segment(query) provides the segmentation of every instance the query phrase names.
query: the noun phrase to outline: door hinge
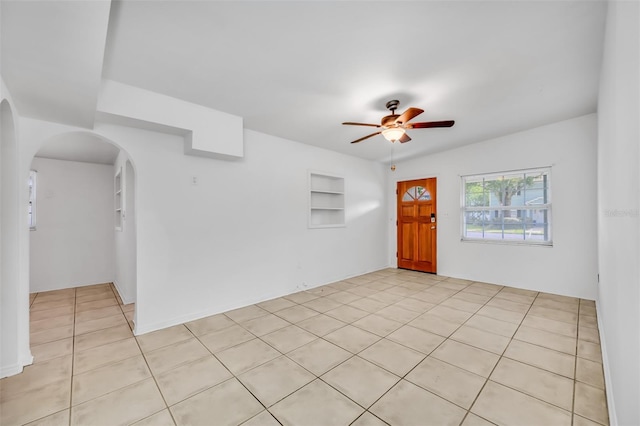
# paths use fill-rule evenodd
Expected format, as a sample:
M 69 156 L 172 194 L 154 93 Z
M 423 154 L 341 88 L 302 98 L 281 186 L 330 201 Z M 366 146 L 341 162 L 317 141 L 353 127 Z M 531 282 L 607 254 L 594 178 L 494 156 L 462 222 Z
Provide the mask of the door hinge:
M 396 258 L 398 258 L 398 252 L 396 252 Z
M 396 189 L 395 193 L 397 196 L 398 192 L 398 189 Z
M 395 221 L 396 226 L 398 226 L 398 222 L 396 219 L 396 223 Z

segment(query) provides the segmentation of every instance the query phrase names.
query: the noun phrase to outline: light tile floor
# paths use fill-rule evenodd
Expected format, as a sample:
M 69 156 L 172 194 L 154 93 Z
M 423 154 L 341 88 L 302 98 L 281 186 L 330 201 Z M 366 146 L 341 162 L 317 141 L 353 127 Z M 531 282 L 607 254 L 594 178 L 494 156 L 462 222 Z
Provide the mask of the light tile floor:
M 608 424 L 608 419 L 595 306 L 591 301 L 400 270 L 387 269 L 136 337 L 130 329 L 133 305 L 122 305 L 112 286 L 107 284 L 31 295 L 31 341 L 35 362 L 21 374 L 0 381 L 1 425 L 64 425 L 279 425 L 489 425 L 585 425 Z

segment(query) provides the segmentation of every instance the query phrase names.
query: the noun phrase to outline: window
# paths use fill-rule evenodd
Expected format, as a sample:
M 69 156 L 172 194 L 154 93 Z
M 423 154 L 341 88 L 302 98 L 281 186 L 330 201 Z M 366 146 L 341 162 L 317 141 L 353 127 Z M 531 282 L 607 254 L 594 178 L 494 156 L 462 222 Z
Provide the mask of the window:
M 552 245 L 551 230 L 551 203 L 550 168 L 543 168 L 462 177 L 463 198 L 462 203 L 462 240 L 474 240 L 547 245 Z
M 29 179 L 28 183 L 29 189 L 28 220 L 30 230 L 36 230 L 36 191 L 37 171 L 31 170 L 29 174 Z

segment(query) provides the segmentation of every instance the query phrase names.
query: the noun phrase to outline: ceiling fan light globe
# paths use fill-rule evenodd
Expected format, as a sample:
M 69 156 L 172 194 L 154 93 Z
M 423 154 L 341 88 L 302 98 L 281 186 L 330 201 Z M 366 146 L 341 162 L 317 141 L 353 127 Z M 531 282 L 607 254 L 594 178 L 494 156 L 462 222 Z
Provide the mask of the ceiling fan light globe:
M 393 128 L 388 128 L 382 131 L 382 135 L 389 141 L 394 142 L 400 139 L 405 133 L 405 129 L 400 127 L 391 127 Z

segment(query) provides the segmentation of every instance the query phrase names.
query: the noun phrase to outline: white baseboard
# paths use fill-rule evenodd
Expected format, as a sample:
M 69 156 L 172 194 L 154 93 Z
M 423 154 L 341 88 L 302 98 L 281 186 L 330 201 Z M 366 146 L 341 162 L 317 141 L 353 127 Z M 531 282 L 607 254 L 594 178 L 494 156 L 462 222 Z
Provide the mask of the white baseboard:
M 599 303 L 596 299 L 596 309 L 600 340 L 600 344 L 602 356 L 607 402 L 609 421 L 610 426 L 617 426 L 618 424 L 613 395 L 613 388 L 611 378 L 610 366 L 608 358 L 606 340 L 605 329 L 602 323 L 602 317 L 600 313 Z
M 231 304 L 220 305 L 212 307 L 206 310 L 187 314 L 158 322 L 150 324 L 142 324 L 136 323 L 135 331 L 135 335 L 140 335 L 196 320 L 247 306 L 287 295 L 292 293 L 287 292 L 283 294 L 266 294 L 261 296 L 261 297 L 249 299 Z
M 150 324 L 142 324 L 136 323 L 134 334 L 139 335 L 151 332 L 192 321 L 240 308 L 288 295 L 296 292 L 309 290 L 318 287 L 380 270 L 389 268 L 391 266 L 386 266 L 380 267 L 358 274 L 352 275 L 307 287 L 294 289 L 283 293 L 265 293 L 252 298 L 230 304 L 216 306 L 206 310 L 193 313 Z
M 18 364 L 12 364 L 14 365 L 4 366 L 0 367 L 0 379 L 7 377 L 8 377 L 21 373 L 23 370 L 23 366 Z
M 8 366 L 0 366 L 0 379 L 22 373 L 25 366 L 33 364 L 34 358 L 29 350 L 22 358 L 23 358 L 20 363 L 13 364 Z
M 130 296 L 123 291 L 116 280 L 113 281 L 113 283 L 115 288 L 119 295 L 122 300 L 123 304 L 130 304 L 135 302 L 135 298 Z

